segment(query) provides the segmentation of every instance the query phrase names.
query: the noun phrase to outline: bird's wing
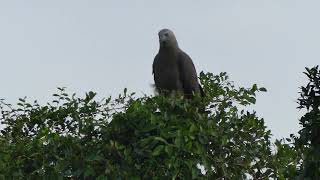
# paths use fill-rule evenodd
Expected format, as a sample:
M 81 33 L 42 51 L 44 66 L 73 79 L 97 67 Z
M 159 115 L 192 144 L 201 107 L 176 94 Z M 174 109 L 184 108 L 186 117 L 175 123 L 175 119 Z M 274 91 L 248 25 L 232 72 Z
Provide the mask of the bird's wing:
M 157 57 L 157 55 L 156 55 L 153 62 L 152 67 L 152 74 L 154 74 L 155 64 Z
M 157 54 L 154 59 L 152 67 L 152 73 L 153 75 L 156 88 L 159 88 L 159 86 L 157 70 L 158 67 L 157 67 L 159 60 L 159 55 Z
M 178 55 L 178 63 L 180 79 L 182 83 L 184 91 L 184 93 L 188 95 L 192 95 L 195 92 L 201 92 L 197 76 L 196 70 L 191 58 L 184 52 L 182 51 L 180 51 Z
M 158 63 L 159 59 L 159 54 L 157 54 L 154 58 L 154 60 L 152 66 L 152 73 L 155 77 L 155 69 L 158 67 L 156 67 Z

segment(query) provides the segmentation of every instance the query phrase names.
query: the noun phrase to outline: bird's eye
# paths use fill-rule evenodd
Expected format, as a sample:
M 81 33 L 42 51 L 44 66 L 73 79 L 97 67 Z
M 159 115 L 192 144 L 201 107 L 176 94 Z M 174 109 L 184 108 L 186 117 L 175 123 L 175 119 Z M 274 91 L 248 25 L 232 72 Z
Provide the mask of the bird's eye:
M 165 36 L 168 37 L 170 35 L 167 33 L 165 33 Z

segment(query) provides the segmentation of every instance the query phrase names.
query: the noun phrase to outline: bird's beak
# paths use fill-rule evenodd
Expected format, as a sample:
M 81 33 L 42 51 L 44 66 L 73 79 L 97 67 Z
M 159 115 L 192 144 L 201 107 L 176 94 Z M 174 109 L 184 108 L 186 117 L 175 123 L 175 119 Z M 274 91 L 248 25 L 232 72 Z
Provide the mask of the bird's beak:
M 159 42 L 161 46 L 165 46 L 167 41 L 167 40 L 164 36 L 160 36 L 159 38 Z
M 161 46 L 165 46 L 166 45 L 166 41 L 164 40 L 159 40 Z

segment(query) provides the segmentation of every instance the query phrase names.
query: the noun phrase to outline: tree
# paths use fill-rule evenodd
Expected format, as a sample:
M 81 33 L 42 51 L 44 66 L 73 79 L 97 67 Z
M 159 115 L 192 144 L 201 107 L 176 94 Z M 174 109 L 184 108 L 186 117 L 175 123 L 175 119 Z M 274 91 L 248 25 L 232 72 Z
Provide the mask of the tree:
M 262 179 L 293 176 L 291 172 L 295 172 L 295 165 L 291 165 L 291 171 L 287 168 L 289 163 L 294 162 L 297 156 L 295 149 L 281 141 L 276 142 L 277 151 L 273 153 L 273 146 L 270 140 L 271 132 L 267 130 L 263 119 L 256 116 L 257 113 L 246 110 L 248 106 L 256 102 L 256 93 L 267 89 L 259 87 L 255 84 L 249 88 L 236 88 L 225 72 L 218 75 L 200 73 L 200 79 L 206 93 L 206 98 L 196 97 L 190 101 L 179 97 L 148 96 L 136 97 L 134 93 L 128 93 L 126 89 L 115 100 L 110 97 L 97 101 L 94 92 L 88 92 L 83 99 L 74 94 L 69 95 L 64 88 L 58 88 L 59 92 L 53 95 L 54 100 L 46 105 L 41 105 L 36 102 L 30 103 L 24 98 L 19 100 L 17 106 L 8 105 L 2 99 L 0 108 L 1 112 L 0 120 L 5 126 L 0 135 L 0 174 L 3 179 L 60 179 L 64 178 L 81 179 L 151 179 L 160 179 L 164 178 L 183 179 L 244 179 L 250 177 L 256 179 Z M 207 113 L 199 112 L 199 107 L 207 107 Z
M 299 108 L 307 111 L 305 115 L 300 119 L 300 124 L 302 128 L 299 132 L 300 136 L 295 138 L 296 140 L 296 148 L 301 151 L 301 155 L 302 163 L 300 171 L 300 177 L 304 179 L 318 179 L 320 176 L 320 113 L 319 109 L 320 105 L 320 70 L 317 66 L 310 69 L 306 67 L 306 72 L 303 73 L 308 77 L 309 81 L 306 86 L 301 87 L 300 97 L 298 100 Z

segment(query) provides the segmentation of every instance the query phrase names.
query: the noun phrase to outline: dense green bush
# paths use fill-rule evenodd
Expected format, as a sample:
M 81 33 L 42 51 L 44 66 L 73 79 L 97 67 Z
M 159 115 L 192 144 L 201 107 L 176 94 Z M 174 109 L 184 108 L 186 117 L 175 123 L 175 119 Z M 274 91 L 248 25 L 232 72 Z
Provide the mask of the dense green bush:
M 288 144 L 281 140 L 272 144 L 270 140 L 271 132 L 267 130 L 263 119 L 257 117 L 255 113 L 247 110 L 247 106 L 255 103 L 257 91 L 267 91 L 254 85 L 249 88 L 236 88 L 224 72 L 217 75 L 201 73 L 201 82 L 206 93 L 206 98 L 196 97 L 192 100 L 186 100 L 178 96 L 174 97 L 153 96 L 135 97 L 134 93 L 128 93 L 126 89 L 119 97 L 96 100 L 94 92 L 89 92 L 82 98 L 67 94 L 65 88 L 60 88 L 53 101 L 45 105 L 41 105 L 36 102 L 30 103 L 25 99 L 19 99 L 19 103 L 15 106 L 8 105 L 2 99 L 0 122 L 6 126 L 0 135 L 0 179 L 62 179 L 66 178 L 77 179 L 148 179 L 152 178 L 157 179 L 244 179 L 249 178 L 260 179 L 277 178 L 281 179 L 297 177 L 302 149 L 293 146 L 299 139 L 294 137 L 286 140 L 294 142 Z M 205 112 L 201 111 L 202 107 L 207 107 Z
M 295 144 L 297 151 L 300 151 L 302 162 L 303 162 L 300 169 L 300 179 L 320 179 L 320 109 L 320 71 L 317 65 L 316 67 L 310 69 L 306 67 L 306 71 L 305 73 L 309 80 L 307 85 L 301 87 L 300 97 L 298 100 L 299 108 L 308 111 L 300 120 L 300 124 L 302 128 L 299 132 L 300 136 L 295 138 Z

